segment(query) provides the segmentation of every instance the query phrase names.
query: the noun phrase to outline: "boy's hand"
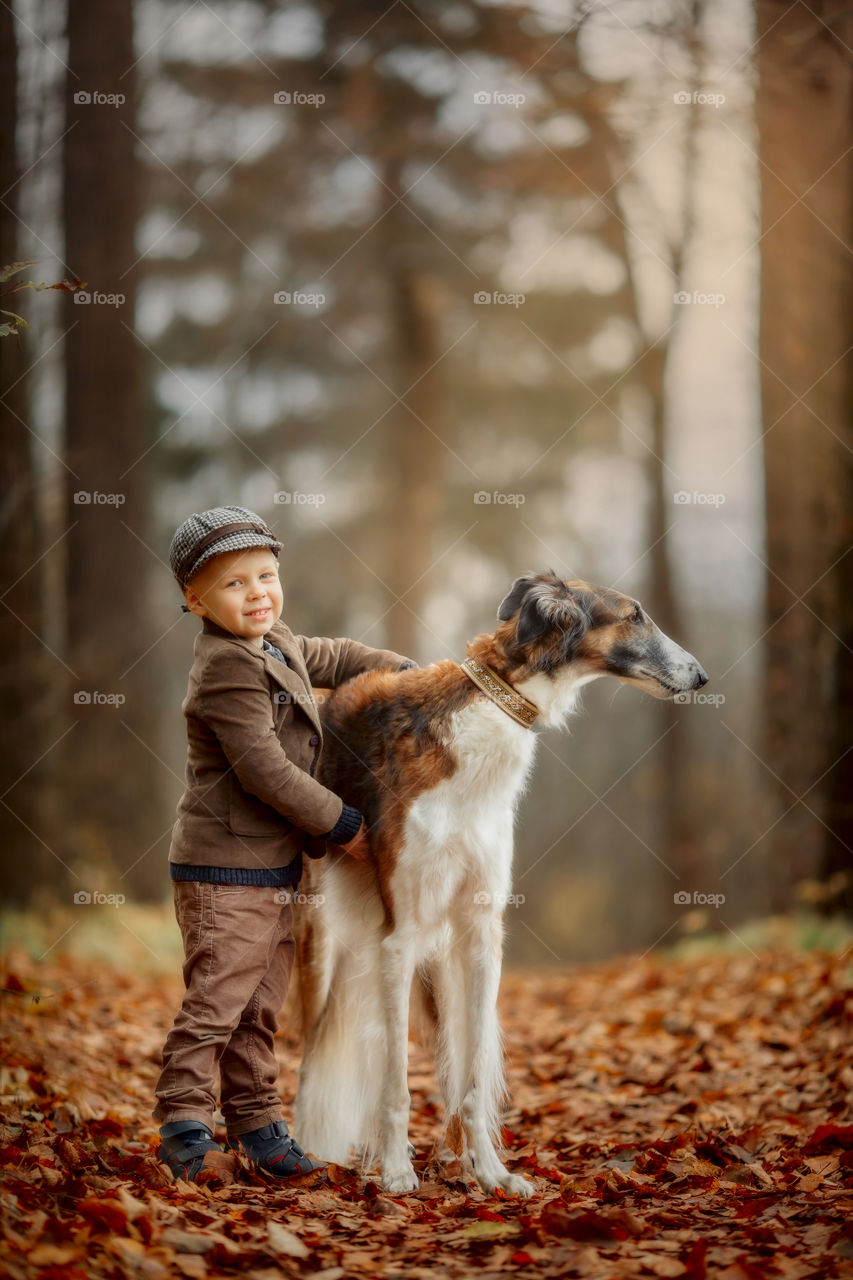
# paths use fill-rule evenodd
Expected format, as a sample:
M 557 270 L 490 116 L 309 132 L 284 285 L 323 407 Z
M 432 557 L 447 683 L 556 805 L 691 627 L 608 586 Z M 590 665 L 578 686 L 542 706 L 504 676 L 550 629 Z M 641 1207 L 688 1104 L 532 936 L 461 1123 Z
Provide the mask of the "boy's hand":
M 346 853 L 360 861 L 368 861 L 369 855 L 369 843 L 367 825 L 363 821 L 356 835 L 348 842 L 344 844 L 338 844 L 337 847 Z

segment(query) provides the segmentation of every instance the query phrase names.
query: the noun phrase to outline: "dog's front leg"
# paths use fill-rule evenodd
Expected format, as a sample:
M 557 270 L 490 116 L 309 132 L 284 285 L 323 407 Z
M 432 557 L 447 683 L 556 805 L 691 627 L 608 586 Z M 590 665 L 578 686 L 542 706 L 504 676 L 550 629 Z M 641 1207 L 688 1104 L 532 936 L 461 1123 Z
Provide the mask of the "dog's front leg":
M 410 1100 L 407 1077 L 408 1067 L 408 1030 L 409 1002 L 415 964 L 415 950 L 413 941 L 407 940 L 394 932 L 382 941 L 380 966 L 386 1038 L 385 1070 L 382 1086 L 380 1159 L 383 1187 L 391 1194 L 404 1194 L 417 1189 L 418 1181 L 411 1162 L 408 1135 Z
M 466 1139 L 467 1155 L 477 1182 L 489 1194 L 499 1187 L 508 1194 L 528 1198 L 535 1188 L 529 1180 L 509 1172 L 499 1158 L 492 1136 L 499 1128 L 499 1111 L 505 1090 L 500 1030 L 497 1007 L 502 957 L 502 917 L 485 910 L 477 915 L 464 941 L 468 954 L 464 970 L 466 974 L 467 1040 L 467 1086 L 462 1105 L 462 1121 Z

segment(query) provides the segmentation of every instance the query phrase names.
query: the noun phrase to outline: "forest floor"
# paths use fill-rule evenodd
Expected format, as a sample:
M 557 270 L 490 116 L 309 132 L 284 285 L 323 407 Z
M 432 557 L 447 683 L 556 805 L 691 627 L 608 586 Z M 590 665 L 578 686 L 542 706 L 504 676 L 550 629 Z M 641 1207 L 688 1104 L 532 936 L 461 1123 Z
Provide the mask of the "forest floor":
M 572 969 L 505 972 L 501 1000 L 511 1100 L 503 1132 L 508 1166 L 535 1180 L 536 1194 L 525 1202 L 487 1195 L 465 1182 L 459 1163 L 442 1164 L 443 1126 L 429 1054 L 417 1043 L 411 1049 L 412 1136 L 421 1186 L 414 1194 L 390 1199 L 374 1179 L 336 1165 L 284 1188 L 269 1184 L 233 1157 L 203 1185 L 176 1183 L 156 1158 L 157 1130 L 150 1114 L 162 1043 L 180 999 L 180 976 L 54 953 L 39 962 L 11 948 L 1 977 L 5 1051 L 0 1076 L 0 1274 L 16 1280 L 56 1280 L 244 1276 L 249 1280 L 453 1277 L 715 1277 L 733 1280 L 853 1276 L 853 1065 L 851 1061 L 853 951 L 710 953 L 677 959 L 627 957 Z M 290 1114 L 300 1040 L 291 1022 L 280 1034 L 281 1092 Z

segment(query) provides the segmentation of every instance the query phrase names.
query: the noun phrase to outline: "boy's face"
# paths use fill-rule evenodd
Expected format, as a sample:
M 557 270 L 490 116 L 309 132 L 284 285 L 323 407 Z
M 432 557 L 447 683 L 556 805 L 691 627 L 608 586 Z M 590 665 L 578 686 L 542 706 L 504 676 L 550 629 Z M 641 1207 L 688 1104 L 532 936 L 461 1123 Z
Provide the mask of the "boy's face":
M 220 553 L 208 561 L 185 588 L 185 599 L 190 611 L 201 617 L 208 617 L 223 629 L 260 647 L 264 636 L 281 615 L 283 598 L 278 562 L 272 551 L 265 548 Z

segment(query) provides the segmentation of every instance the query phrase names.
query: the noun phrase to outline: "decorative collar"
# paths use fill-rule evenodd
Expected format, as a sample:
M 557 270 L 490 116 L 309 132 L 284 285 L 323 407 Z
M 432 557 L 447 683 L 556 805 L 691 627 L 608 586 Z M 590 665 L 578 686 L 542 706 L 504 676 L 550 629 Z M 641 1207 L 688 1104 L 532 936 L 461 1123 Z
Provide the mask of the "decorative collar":
M 518 723 L 527 728 L 531 728 L 539 713 L 539 708 L 504 681 L 490 668 L 472 657 L 468 657 L 460 663 L 461 669 L 475 685 L 479 688 L 499 707 Z

